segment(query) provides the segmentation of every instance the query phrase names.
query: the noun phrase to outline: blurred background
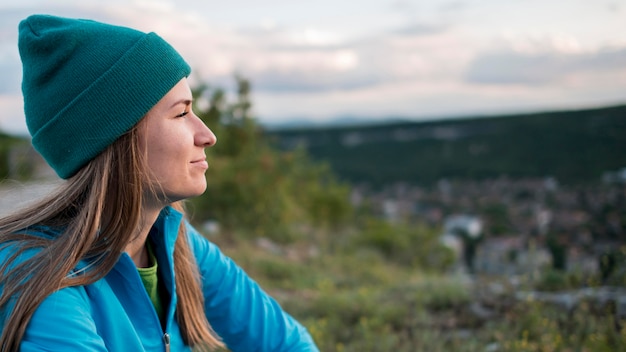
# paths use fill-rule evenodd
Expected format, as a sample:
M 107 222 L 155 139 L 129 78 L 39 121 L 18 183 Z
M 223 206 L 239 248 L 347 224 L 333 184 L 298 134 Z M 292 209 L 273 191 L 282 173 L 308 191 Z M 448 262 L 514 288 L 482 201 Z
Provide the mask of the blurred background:
M 218 136 L 219 143 L 208 151 L 207 193 L 187 203 L 191 221 L 266 288 L 288 311 L 308 327 L 322 351 L 626 351 L 626 152 L 626 0 L 546 0 L 318 1 L 235 0 L 231 1 L 28 1 L 0 5 L 0 214 L 5 214 L 53 190 L 60 182 L 31 147 L 22 111 L 21 68 L 17 46 L 18 22 L 34 12 L 93 19 L 159 33 L 191 63 L 196 112 Z

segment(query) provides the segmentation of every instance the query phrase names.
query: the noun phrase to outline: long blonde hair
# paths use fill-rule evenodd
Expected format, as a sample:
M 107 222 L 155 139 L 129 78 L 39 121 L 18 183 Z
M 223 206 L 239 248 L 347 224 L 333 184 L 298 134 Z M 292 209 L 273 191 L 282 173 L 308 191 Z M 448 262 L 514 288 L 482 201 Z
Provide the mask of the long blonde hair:
M 36 309 L 48 295 L 62 288 L 90 284 L 104 277 L 115 265 L 128 242 L 132 240 L 141 218 L 142 198 L 146 176 L 145 159 L 139 147 L 139 127 L 140 123 L 112 144 L 67 181 L 60 189 L 36 204 L 10 216 L 0 219 L 0 251 L 11 253 L 0 267 L 0 316 L 4 316 L 3 329 L 0 339 L 0 351 L 17 351 L 28 323 Z M 224 346 L 213 331 L 204 313 L 204 303 L 197 266 L 188 244 L 184 224 L 181 224 L 174 252 L 175 274 L 178 300 L 176 317 L 185 343 L 203 349 L 212 349 Z M 31 234 L 39 225 L 59 230 L 57 234 L 44 236 Z M 78 273 L 73 272 L 80 260 L 87 260 L 90 264 L 88 268 Z M 21 254 L 30 249 L 38 249 L 28 260 L 17 260 Z M 176 209 L 183 211 L 181 204 L 175 204 Z

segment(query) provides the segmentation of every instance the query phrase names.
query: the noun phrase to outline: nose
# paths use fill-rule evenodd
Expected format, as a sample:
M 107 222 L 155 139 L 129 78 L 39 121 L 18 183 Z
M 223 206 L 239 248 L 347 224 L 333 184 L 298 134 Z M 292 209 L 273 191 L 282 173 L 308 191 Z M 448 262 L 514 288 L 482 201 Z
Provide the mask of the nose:
M 194 117 L 197 125 L 196 128 L 196 132 L 194 136 L 194 145 L 204 147 L 209 147 L 214 146 L 217 142 L 217 138 L 213 132 L 207 127 L 201 119 L 194 114 Z

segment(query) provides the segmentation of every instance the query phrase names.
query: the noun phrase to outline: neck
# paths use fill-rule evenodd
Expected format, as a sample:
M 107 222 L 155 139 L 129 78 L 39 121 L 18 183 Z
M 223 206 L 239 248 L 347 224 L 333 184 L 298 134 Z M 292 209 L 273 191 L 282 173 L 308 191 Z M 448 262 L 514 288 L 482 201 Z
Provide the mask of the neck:
M 128 243 L 124 251 L 129 254 L 136 266 L 141 268 L 150 266 L 150 260 L 148 251 L 146 245 L 148 235 L 159 214 L 161 209 L 143 209 L 141 220 L 135 235 L 133 239 Z

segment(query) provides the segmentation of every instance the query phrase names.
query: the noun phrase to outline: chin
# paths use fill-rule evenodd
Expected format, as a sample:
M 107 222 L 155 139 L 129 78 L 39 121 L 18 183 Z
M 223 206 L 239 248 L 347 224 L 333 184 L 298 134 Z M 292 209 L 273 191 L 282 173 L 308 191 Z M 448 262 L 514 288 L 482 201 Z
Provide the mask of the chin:
M 207 187 L 206 181 L 203 177 L 202 180 L 198 180 L 197 182 L 182 182 L 177 185 L 179 187 L 164 187 L 163 191 L 163 197 L 169 201 L 167 202 L 174 202 L 183 200 L 201 195 L 205 192 Z
M 201 195 L 205 192 L 206 188 L 206 186 L 203 187 L 193 191 L 187 192 L 183 194 L 174 195 L 168 198 L 171 198 L 169 199 L 183 200 L 196 197 Z

